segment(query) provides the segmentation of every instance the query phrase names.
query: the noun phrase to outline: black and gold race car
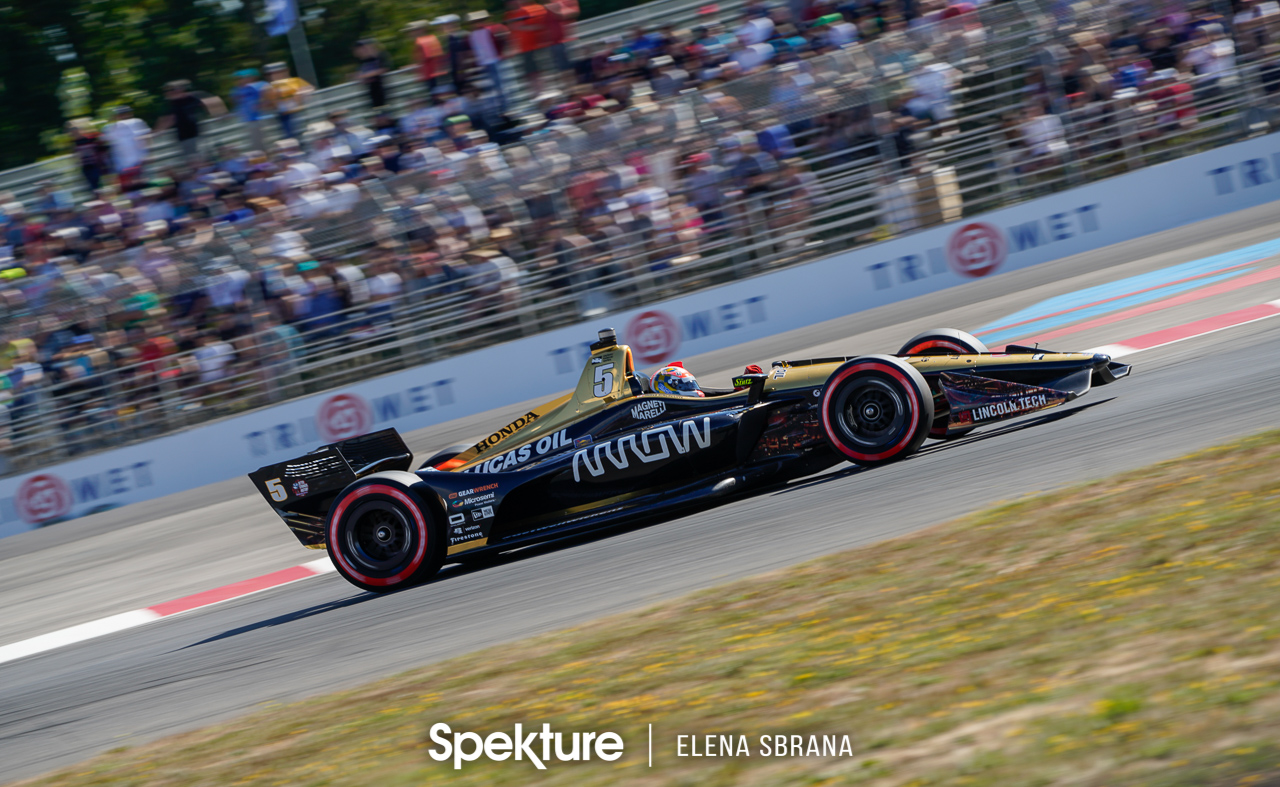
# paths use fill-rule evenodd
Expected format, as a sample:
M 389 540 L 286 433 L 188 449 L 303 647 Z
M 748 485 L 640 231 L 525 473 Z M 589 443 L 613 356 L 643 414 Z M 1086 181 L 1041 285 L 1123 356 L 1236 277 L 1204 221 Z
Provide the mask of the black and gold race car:
M 636 520 L 819 472 L 844 460 L 868 466 L 900 460 L 914 453 L 927 437 L 953 439 L 983 425 L 1061 405 L 1130 373 L 1130 367 L 1101 354 L 1051 352 L 1017 345 L 992 354 L 974 336 L 952 329 L 926 331 L 906 343 L 897 354 L 773 362 L 770 371 L 740 374 L 729 390 L 707 390 L 702 398 L 657 394 L 635 369 L 631 350 L 608 329 L 600 332 L 575 391 L 529 411 L 475 443 L 444 450 L 410 473 L 413 456 L 394 429 L 333 443 L 297 459 L 259 469 L 249 477 L 305 546 L 327 549 L 338 571 L 355 585 L 378 593 L 402 588 L 432 576 L 447 561 L 467 561 L 587 529 Z

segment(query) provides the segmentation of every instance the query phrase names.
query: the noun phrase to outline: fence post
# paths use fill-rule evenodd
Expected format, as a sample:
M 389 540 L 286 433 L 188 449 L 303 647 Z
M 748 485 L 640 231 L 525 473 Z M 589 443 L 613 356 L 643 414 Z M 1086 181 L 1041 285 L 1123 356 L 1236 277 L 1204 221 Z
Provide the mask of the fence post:
M 1133 98 L 1137 95 L 1137 91 L 1131 87 L 1117 92 L 1115 97 L 1118 134 L 1124 155 L 1127 170 L 1131 171 L 1143 167 L 1143 163 L 1140 153 L 1141 144 L 1136 113 L 1133 107 Z
M 55 418 L 50 416 L 56 411 L 56 400 L 52 393 L 52 385 L 47 382 L 41 382 L 35 389 L 35 409 L 38 414 L 38 434 L 41 442 L 47 444 L 55 459 L 67 458 L 70 454 L 68 447 L 61 437 L 58 430 L 62 424 Z

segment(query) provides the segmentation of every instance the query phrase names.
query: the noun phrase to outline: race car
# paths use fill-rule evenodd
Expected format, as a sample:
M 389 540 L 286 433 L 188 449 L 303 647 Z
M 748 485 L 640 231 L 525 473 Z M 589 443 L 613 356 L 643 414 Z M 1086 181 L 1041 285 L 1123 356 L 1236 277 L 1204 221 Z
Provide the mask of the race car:
M 522 546 L 707 504 L 818 472 L 845 461 L 870 467 L 901 460 L 916 452 L 927 438 L 956 439 L 978 427 L 1061 405 L 1129 374 L 1132 368 L 1101 354 L 1056 352 L 1014 345 L 992 354 L 976 337 L 955 329 L 928 330 L 907 342 L 897 354 L 776 361 L 767 372 L 752 366 L 726 389 L 699 389 L 697 397 L 658 393 L 635 367 L 632 353 L 609 328 L 599 332 L 574 391 L 527 412 L 474 443 L 442 450 L 411 473 L 413 455 L 393 428 L 331 444 L 299 458 L 259 469 L 249 477 L 305 547 L 327 548 L 336 570 L 355 586 L 378 593 L 400 589 L 430 578 L 446 562 L 479 561 Z

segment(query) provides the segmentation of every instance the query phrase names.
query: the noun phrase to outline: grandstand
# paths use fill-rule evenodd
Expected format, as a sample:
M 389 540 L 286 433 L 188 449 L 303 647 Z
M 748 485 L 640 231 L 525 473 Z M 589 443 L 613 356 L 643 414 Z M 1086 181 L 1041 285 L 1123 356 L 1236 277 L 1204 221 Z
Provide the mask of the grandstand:
M 576 22 L 577 47 L 582 50 L 660 19 L 682 27 L 706 22 L 713 18 L 722 22 L 732 19 L 743 8 L 744 0 L 728 0 L 709 6 L 704 2 L 692 0 L 652 0 L 634 7 Z M 71 155 L 60 155 L 37 163 L 0 172 L 0 193 L 7 192 L 22 200 L 28 199 L 37 193 L 41 184 L 53 177 L 68 186 L 80 187 Z M 315 91 L 304 111 L 303 124 L 323 121 L 333 110 L 363 107 L 363 88 L 358 82 L 350 81 Z M 250 140 L 243 126 L 234 116 L 229 116 L 204 120 L 202 134 L 216 145 L 248 146 Z M 405 66 L 388 75 L 387 82 L 394 109 L 403 112 L 409 95 L 416 93 L 416 66 Z M 178 147 L 171 138 L 158 140 L 153 165 L 161 171 L 179 160 Z M 512 98 L 516 104 L 527 109 L 533 98 L 520 80 L 508 79 L 517 86 Z M 514 65 L 508 61 L 504 66 L 514 76 Z M 278 138 L 273 129 L 267 136 L 271 141 Z

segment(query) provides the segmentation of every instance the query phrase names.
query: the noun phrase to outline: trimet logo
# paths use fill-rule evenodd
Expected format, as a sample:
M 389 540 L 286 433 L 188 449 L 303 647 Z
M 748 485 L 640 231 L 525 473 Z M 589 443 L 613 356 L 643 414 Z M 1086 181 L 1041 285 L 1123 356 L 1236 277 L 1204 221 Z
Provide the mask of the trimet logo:
M 681 344 L 681 331 L 679 323 L 667 312 L 656 310 L 649 310 L 636 315 L 628 324 L 625 335 L 631 342 L 638 358 L 643 363 L 658 363 L 675 355 Z
M 19 514 L 23 520 L 31 524 L 41 524 L 65 515 L 71 510 L 73 499 L 71 489 L 61 477 L 49 474 L 37 474 L 26 479 L 19 487 L 16 494 L 16 506 Z
M 371 429 L 374 420 L 372 408 L 361 396 L 353 394 L 339 394 L 324 400 L 317 413 L 316 425 L 321 436 L 326 442 L 336 442 L 365 434 Z
M 493 732 L 483 738 L 475 732 L 453 732 L 448 724 L 441 722 L 433 725 L 429 730 L 430 740 L 440 748 L 428 749 L 429 755 L 437 761 L 443 762 L 452 759 L 455 769 L 461 769 L 462 763 L 475 761 L 483 755 L 493 761 L 503 761 L 514 755 L 515 760 L 528 759 L 538 770 L 546 770 L 545 762 L 551 762 L 553 747 L 556 761 L 567 762 L 591 760 L 593 751 L 597 760 L 614 761 L 622 757 L 624 746 L 622 738 L 614 732 L 595 733 L 591 732 L 566 734 L 552 731 L 549 724 L 543 723 L 541 732 L 530 732 L 526 737 L 522 723 L 515 723 L 512 736 L 502 732 Z
M 1004 261 L 1006 256 L 1006 244 L 1002 232 L 991 224 L 976 222 L 965 225 L 955 231 L 947 245 L 947 261 L 952 270 L 961 275 L 976 278 L 985 276 L 996 270 Z

